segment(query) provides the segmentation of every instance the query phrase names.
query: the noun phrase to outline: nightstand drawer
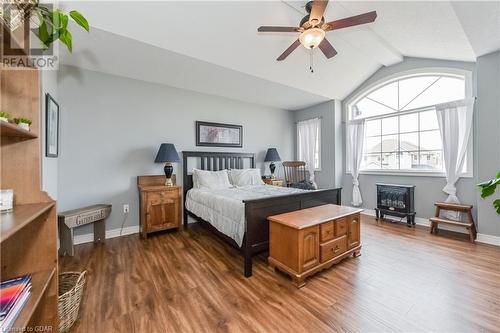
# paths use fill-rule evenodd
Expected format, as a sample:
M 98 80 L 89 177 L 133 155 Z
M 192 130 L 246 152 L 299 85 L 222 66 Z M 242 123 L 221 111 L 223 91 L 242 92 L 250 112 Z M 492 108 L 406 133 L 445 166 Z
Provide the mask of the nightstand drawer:
M 147 195 L 147 200 L 150 201 L 156 201 L 160 202 L 169 201 L 175 200 L 179 198 L 179 195 L 177 191 L 157 191 L 153 192 L 148 192 Z

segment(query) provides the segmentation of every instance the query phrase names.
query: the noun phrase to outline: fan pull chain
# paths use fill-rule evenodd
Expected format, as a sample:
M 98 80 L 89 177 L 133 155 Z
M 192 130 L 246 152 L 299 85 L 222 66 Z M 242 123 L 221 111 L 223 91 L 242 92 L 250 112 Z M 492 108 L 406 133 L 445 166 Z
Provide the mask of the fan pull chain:
M 313 73 L 314 72 L 313 67 L 313 48 L 311 48 L 310 53 L 310 68 L 309 68 L 311 73 Z

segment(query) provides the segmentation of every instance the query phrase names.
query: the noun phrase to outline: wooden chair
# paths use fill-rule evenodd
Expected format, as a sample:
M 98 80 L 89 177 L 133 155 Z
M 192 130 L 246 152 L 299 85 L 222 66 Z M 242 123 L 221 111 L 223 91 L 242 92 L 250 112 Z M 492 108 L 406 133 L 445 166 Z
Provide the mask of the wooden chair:
M 477 236 L 477 233 L 475 225 L 472 214 L 472 205 L 468 205 L 439 202 L 435 203 L 436 209 L 435 217 L 430 218 L 431 224 L 430 234 L 438 234 L 438 224 L 446 224 L 458 226 L 463 227 L 468 231 L 469 235 L 470 242 L 474 243 Z M 458 221 L 440 217 L 441 210 L 444 210 L 460 212 L 467 214 L 468 220 L 467 222 Z
M 285 161 L 281 163 L 283 164 L 286 186 L 289 187 L 300 182 L 304 182 L 307 180 L 306 163 L 303 161 Z

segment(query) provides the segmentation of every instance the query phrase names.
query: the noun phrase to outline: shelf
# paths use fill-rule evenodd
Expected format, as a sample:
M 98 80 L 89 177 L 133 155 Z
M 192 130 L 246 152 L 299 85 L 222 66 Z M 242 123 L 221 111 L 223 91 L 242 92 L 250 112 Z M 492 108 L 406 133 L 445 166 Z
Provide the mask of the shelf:
M 55 205 L 55 201 L 51 201 L 53 202 L 31 204 L 15 205 L 13 211 L 5 213 L 1 213 L 0 217 L 1 223 L 1 237 L 0 242 L 3 242 L 13 235 L 18 231 L 33 221 L 41 215 L 47 211 Z
M 56 272 L 56 266 L 50 270 L 40 271 L 42 272 L 33 273 L 31 282 L 32 286 L 30 295 L 27 302 L 16 319 L 10 331 L 15 332 L 25 332 L 25 329 L 29 323 L 34 313 L 41 301 L 46 291 L 49 286 L 52 279 Z
M 25 130 L 21 128 L 15 124 L 12 124 L 4 121 L 0 121 L 0 133 L 1 137 L 15 137 L 19 138 L 32 139 L 37 138 L 37 135 L 29 131 Z

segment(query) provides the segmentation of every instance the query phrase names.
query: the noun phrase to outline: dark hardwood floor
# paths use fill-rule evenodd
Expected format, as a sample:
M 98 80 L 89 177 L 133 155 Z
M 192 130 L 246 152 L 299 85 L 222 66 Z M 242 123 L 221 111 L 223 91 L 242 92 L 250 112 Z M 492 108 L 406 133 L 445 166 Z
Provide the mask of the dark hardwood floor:
M 60 259 L 61 271 L 88 269 L 89 273 L 79 321 L 74 326 L 72 332 L 375 332 L 404 331 L 465 332 L 500 331 L 500 248 L 491 246 L 470 244 L 466 238 L 462 240 L 429 234 L 426 228 L 411 229 L 403 225 L 375 221 L 372 217 L 362 216 L 362 255 L 357 258 L 350 258 L 308 280 L 305 287 L 296 289 L 285 275 L 276 274 L 268 269 L 264 256 L 255 260 L 253 277 L 247 279 L 242 276 L 242 258 L 236 252 L 196 224 L 185 231 L 156 235 L 145 241 L 135 235 L 109 240 L 103 245 L 84 244 L 77 247 L 75 257 Z

